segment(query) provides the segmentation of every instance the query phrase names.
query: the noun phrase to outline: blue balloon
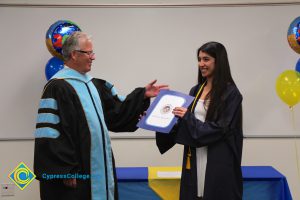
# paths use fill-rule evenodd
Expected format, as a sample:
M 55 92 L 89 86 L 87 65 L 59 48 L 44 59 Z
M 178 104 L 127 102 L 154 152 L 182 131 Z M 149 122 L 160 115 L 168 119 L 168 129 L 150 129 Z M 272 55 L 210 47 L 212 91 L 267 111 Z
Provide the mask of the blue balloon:
M 52 79 L 50 78 L 60 70 L 64 68 L 64 64 L 63 61 L 56 57 L 52 57 L 47 63 L 45 68 L 45 72 L 46 78 L 47 80 Z
M 298 59 L 298 62 L 297 62 L 295 70 L 300 73 L 300 59 Z

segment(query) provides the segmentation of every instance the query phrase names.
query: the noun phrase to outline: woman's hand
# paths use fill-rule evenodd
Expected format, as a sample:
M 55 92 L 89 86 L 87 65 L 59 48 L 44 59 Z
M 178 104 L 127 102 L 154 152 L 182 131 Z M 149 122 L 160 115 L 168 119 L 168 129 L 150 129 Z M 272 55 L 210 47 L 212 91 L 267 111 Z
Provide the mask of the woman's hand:
M 146 115 L 146 111 L 144 111 L 143 114 L 140 114 L 139 119 L 140 120 Z
M 172 112 L 174 115 L 178 117 L 183 118 L 183 117 L 186 113 L 187 112 L 187 108 L 181 107 L 175 107 Z

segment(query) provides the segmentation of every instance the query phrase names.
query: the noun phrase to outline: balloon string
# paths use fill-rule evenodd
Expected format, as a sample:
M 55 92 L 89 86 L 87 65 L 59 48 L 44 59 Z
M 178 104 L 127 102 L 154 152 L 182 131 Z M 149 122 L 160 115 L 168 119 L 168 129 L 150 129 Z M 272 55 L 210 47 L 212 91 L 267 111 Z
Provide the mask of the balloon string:
M 295 149 L 296 161 L 297 167 L 297 171 L 299 182 L 300 180 L 300 173 L 299 158 L 298 153 L 297 140 L 297 136 L 295 136 L 294 141 Z M 292 106 L 290 108 L 291 112 L 291 116 L 292 120 L 293 130 L 296 131 L 295 119 L 294 110 Z
M 296 139 L 296 137 L 294 141 L 296 142 L 294 142 L 295 144 L 296 158 L 297 165 L 297 169 L 299 181 L 300 181 L 300 171 L 299 162 L 298 149 Z
M 292 122 L 293 130 L 296 131 L 295 116 L 293 106 L 288 107 L 290 108 L 291 112 L 291 118 Z

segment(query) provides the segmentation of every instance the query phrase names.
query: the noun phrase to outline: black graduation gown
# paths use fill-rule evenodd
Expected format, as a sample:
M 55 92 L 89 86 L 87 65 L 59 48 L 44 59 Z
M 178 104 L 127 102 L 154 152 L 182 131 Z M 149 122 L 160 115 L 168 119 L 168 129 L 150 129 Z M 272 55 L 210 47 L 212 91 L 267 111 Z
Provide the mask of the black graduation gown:
M 179 121 L 177 127 L 174 128 L 170 134 L 156 133 L 156 139 L 157 145 L 161 153 L 168 151 L 176 143 L 184 145 L 184 150 L 180 191 L 180 200 L 193 200 L 197 199 L 197 177 L 196 154 L 196 148 L 199 147 L 207 146 L 207 163 L 205 179 L 203 200 L 238 200 L 242 199 L 243 182 L 242 181 L 241 164 L 243 140 L 242 121 L 242 96 L 236 86 L 229 85 L 223 95 L 224 102 L 224 106 L 216 121 L 212 122 L 207 121 L 203 122 L 195 118 L 194 114 L 189 112 Z M 191 149 L 191 169 L 186 169 L 187 156 L 189 145 Z M 190 95 L 194 96 L 199 88 L 199 84 L 191 89 Z
M 83 108 L 79 98 L 74 89 L 68 82 L 62 79 L 55 79 L 48 82 L 45 88 L 41 99 L 51 98 L 57 100 L 57 109 L 39 108 L 38 113 L 54 113 L 60 117 L 60 123 L 56 124 L 42 123 L 37 123 L 35 128 L 44 127 L 50 127 L 57 130 L 62 133 L 59 137 L 55 139 L 42 137 L 35 139 L 34 168 L 34 172 L 37 178 L 40 182 L 41 199 L 54 200 L 87 200 L 91 199 L 91 184 L 90 179 L 77 179 L 77 188 L 73 189 L 65 186 L 61 179 L 49 180 L 48 181 L 43 178 L 43 174 L 90 174 L 90 165 L 91 137 Z M 112 89 L 106 81 L 99 79 L 92 79 L 101 99 L 104 116 L 106 125 L 110 131 L 117 132 L 131 132 L 137 129 L 136 125 L 140 116 L 148 107 L 150 103 L 150 99 L 144 99 L 145 88 L 138 88 L 129 94 L 123 102 L 118 97 L 118 96 L 112 93 Z M 114 159 L 113 160 L 113 166 L 115 185 L 115 199 L 118 199 L 117 181 L 116 177 Z

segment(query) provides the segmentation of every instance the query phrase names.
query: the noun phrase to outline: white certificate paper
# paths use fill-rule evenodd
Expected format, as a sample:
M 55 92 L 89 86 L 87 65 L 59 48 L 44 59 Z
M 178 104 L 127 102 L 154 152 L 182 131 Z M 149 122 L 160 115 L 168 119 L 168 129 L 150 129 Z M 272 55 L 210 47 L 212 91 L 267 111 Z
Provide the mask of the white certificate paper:
M 150 106 L 147 111 L 145 116 L 141 119 L 137 125 L 138 127 L 149 130 L 156 131 L 164 133 L 169 133 L 172 128 L 178 119 L 172 112 L 175 107 L 186 107 L 186 108 L 190 105 L 194 98 L 194 97 L 178 92 L 170 90 L 162 90 Z

